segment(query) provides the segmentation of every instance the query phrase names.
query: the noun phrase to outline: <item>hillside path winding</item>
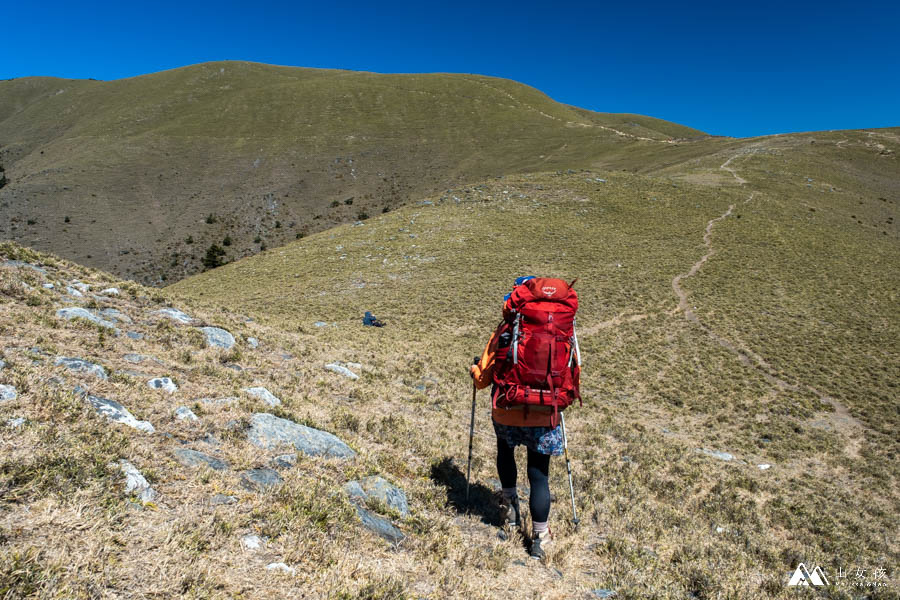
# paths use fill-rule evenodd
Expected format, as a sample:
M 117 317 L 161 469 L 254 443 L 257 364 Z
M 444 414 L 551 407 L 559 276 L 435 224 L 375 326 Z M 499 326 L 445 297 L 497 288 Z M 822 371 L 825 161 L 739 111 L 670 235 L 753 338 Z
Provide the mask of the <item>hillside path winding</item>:
M 695 275 L 716 252 L 712 244 L 711 237 L 714 226 L 731 215 L 736 205 L 731 204 L 724 213 L 709 220 L 706 226 L 703 241 L 706 251 L 696 263 L 685 273 L 676 275 L 672 281 L 672 287 L 679 303 L 672 313 L 682 312 L 688 321 L 698 326 L 718 344 L 736 356 L 743 366 L 755 369 L 774 389 L 796 391 L 806 390 L 814 395 L 824 404 L 830 405 L 833 410 L 826 418 L 830 426 L 846 435 L 848 441 L 845 447 L 846 454 L 853 458 L 858 458 L 861 445 L 860 438 L 865 428 L 859 420 L 852 416 L 847 407 L 811 385 L 800 382 L 793 384 L 776 375 L 776 370 L 762 357 L 742 344 L 738 344 L 718 334 L 700 320 L 688 300 L 688 294 L 681 285 L 684 280 Z M 733 174 L 741 185 L 747 182 L 727 166 L 735 156 L 731 156 L 721 167 Z M 757 193 L 753 191 L 743 203 L 750 203 Z

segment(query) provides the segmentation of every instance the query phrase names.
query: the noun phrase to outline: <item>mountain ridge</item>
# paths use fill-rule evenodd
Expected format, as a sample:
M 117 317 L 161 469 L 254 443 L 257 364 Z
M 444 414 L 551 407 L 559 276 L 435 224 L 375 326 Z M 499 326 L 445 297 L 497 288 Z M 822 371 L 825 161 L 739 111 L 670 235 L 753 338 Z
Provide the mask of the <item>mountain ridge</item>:
M 587 166 L 601 156 L 627 156 L 628 147 L 679 136 L 703 136 L 702 132 L 647 117 L 594 113 L 555 102 L 538 90 L 512 81 L 475 75 L 398 75 L 271 66 L 241 62 L 215 62 L 109 82 L 36 78 L 0 82 L 0 160 L 9 181 L 0 194 L 7 218 L 0 225 L 1 236 L 155 285 L 200 270 L 204 250 L 230 237 L 230 260 L 334 225 L 393 208 L 416 197 L 456 184 L 508 173 Z M 208 228 L 202 222 L 212 213 L 220 221 Z

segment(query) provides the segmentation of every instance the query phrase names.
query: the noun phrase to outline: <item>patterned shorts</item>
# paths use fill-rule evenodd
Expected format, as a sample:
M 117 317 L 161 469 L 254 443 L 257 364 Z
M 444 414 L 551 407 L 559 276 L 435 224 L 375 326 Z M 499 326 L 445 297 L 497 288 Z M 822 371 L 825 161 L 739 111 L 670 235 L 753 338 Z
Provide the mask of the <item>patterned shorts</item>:
M 512 448 L 520 444 L 533 451 L 542 454 L 556 456 L 563 454 L 563 439 L 561 426 L 551 427 L 541 427 L 509 426 L 500 424 L 494 421 L 493 426 L 498 439 L 502 439 Z

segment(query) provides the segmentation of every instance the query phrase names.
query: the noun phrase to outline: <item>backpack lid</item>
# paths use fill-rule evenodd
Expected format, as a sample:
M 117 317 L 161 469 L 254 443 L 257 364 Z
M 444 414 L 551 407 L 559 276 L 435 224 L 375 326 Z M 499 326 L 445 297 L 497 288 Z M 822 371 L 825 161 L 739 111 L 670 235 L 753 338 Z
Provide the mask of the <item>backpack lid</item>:
M 578 302 L 576 291 L 565 280 L 554 278 L 544 278 L 538 277 L 526 281 L 514 289 L 504 306 L 504 313 L 511 310 L 518 310 L 527 303 L 541 302 L 558 303 L 564 304 L 573 311 L 577 310 Z

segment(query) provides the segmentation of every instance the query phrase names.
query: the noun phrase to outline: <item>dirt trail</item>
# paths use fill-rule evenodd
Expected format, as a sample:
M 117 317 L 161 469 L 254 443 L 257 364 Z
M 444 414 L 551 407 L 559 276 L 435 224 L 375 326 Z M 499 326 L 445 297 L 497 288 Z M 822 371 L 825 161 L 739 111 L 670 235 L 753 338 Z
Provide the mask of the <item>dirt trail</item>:
M 633 323 L 648 318 L 650 315 L 642 313 L 633 314 L 623 313 L 606 321 L 601 322 L 589 327 L 579 330 L 579 335 L 584 336 L 590 336 L 598 333 L 603 330 L 618 326 L 627 323 Z
M 710 220 L 707 224 L 703 238 L 707 251 L 690 269 L 687 273 L 677 275 L 672 281 L 672 286 L 675 293 L 679 300 L 678 305 L 678 310 L 684 312 L 686 318 L 693 323 L 700 324 L 699 320 L 694 313 L 687 300 L 687 294 L 680 285 L 682 280 L 694 276 L 707 261 L 715 252 L 712 247 L 710 238 L 712 230 L 716 223 L 730 216 L 734 208 L 733 204 L 728 207 L 726 212 L 721 215 Z
M 740 185 L 743 185 L 747 183 L 747 181 L 738 175 L 733 167 L 729 167 L 729 165 L 733 159 L 739 156 L 743 153 L 738 153 L 728 158 L 720 167 L 720 169 L 727 171 L 733 176 Z
M 699 327 L 722 347 L 735 355 L 744 366 L 754 369 L 776 390 L 807 391 L 813 394 L 824 404 L 830 405 L 834 411 L 827 414 L 824 419 L 830 427 L 846 436 L 845 453 L 852 458 L 859 458 L 860 440 L 865 428 L 861 422 L 850 414 L 848 408 L 836 400 L 807 384 L 792 384 L 777 376 L 775 370 L 765 359 L 742 344 L 736 343 L 719 335 L 701 321 L 688 301 L 688 294 L 681 285 L 684 280 L 695 275 L 715 253 L 711 239 L 712 231 L 716 224 L 730 216 L 736 206 L 732 203 L 724 213 L 708 221 L 703 238 L 706 253 L 692 265 L 688 272 L 677 275 L 672 279 L 672 288 L 678 300 L 678 305 L 672 313 L 682 312 L 687 320 Z M 736 155 L 725 161 L 720 168 L 732 173 L 741 185 L 748 183 L 728 166 Z M 753 191 L 744 203 L 750 203 L 757 193 Z

